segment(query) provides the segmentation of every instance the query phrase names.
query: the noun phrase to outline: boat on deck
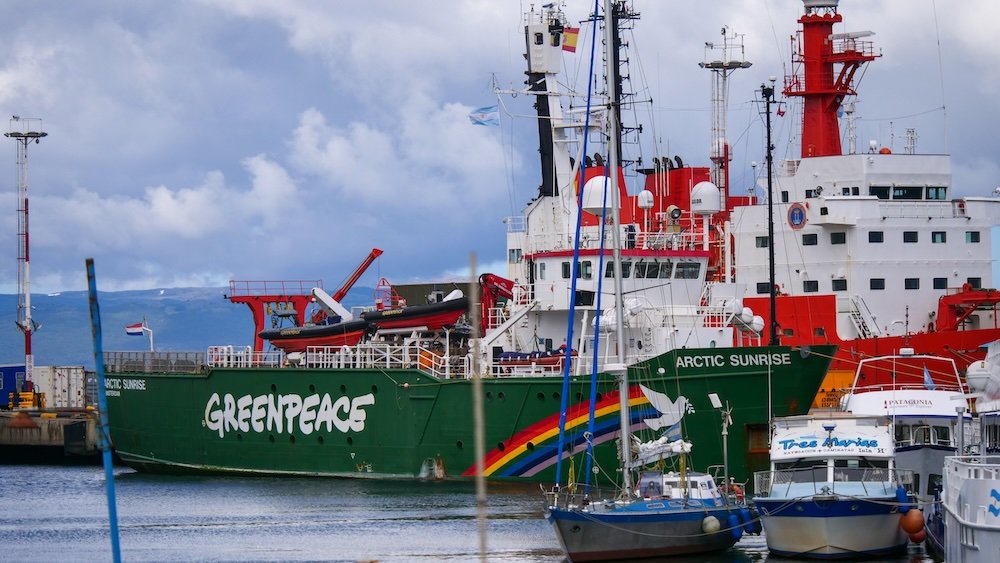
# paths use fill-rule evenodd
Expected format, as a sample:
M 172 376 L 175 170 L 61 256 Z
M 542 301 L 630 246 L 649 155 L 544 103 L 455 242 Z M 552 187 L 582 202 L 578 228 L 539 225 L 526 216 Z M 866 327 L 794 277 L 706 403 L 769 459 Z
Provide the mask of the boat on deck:
M 770 452 L 772 468 L 755 474 L 755 495 L 753 502 L 760 515 L 769 551 L 776 555 L 800 558 L 853 558 L 905 553 L 909 536 L 901 526 L 901 517 L 909 502 L 905 486 L 911 482 L 911 472 L 895 469 L 892 425 L 887 417 L 857 416 L 840 412 L 775 419 Z M 919 516 L 918 530 L 922 528 L 923 517 Z

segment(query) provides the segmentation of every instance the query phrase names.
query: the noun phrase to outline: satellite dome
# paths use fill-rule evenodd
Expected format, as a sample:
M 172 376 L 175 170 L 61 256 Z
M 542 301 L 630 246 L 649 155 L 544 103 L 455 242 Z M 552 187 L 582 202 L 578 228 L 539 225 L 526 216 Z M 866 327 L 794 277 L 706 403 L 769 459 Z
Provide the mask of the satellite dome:
M 610 188 L 610 180 L 604 176 L 595 176 L 587 181 L 583 187 L 582 207 L 584 211 L 598 216 L 602 215 L 605 204 L 610 208 L 613 204 L 612 195 L 609 191 L 605 199 L 605 190 Z
M 717 213 L 721 211 L 721 190 L 711 182 L 703 181 L 695 185 L 691 191 L 691 212 L 695 214 L 704 215 L 709 215 Z

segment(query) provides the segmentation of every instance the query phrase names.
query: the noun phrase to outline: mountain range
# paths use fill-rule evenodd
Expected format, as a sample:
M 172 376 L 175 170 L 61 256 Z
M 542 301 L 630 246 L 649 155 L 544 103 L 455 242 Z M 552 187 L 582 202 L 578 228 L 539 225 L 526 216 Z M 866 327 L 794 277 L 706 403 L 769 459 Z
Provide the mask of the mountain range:
M 252 345 L 254 328 L 251 313 L 246 305 L 232 303 L 225 298 L 228 287 L 208 288 L 175 288 L 98 293 L 103 349 L 107 351 L 143 351 L 149 349 L 149 337 L 126 335 L 125 326 L 144 321 L 153 332 L 153 343 L 156 351 L 205 351 L 209 345 Z M 39 325 L 31 337 L 36 366 L 83 366 L 91 371 L 95 365 L 88 295 L 87 291 L 68 291 L 54 294 L 35 294 L 31 296 L 32 318 Z M 18 295 L 4 294 L 0 296 L 0 314 L 10 322 L 0 322 L 0 364 L 24 364 L 24 336 L 15 323 Z M 348 308 L 372 303 L 372 288 L 354 287 L 341 303 Z

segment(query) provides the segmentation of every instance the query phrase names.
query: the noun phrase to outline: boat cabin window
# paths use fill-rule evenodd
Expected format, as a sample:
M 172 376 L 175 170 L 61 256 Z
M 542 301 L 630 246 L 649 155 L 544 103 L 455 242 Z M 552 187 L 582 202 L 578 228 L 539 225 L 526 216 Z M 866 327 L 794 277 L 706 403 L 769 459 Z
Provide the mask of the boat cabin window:
M 926 200 L 944 200 L 947 198 L 946 191 L 947 193 L 947 188 L 943 186 L 928 186 L 926 189 Z
M 577 279 L 592 279 L 592 261 L 581 261 L 579 264 L 576 274 Z M 562 262 L 561 266 L 562 268 L 562 279 L 570 279 L 572 271 L 570 262 Z
M 543 45 L 544 43 L 544 34 L 540 32 L 536 32 L 534 35 L 534 44 L 537 45 Z
M 700 275 L 700 263 L 694 262 L 681 262 L 676 265 L 676 272 L 675 277 L 678 279 L 699 279 Z
M 865 458 L 859 459 L 842 459 L 834 460 L 834 481 L 856 481 L 889 480 L 888 460 L 873 460 Z
M 917 243 L 919 239 L 919 235 L 918 231 L 903 231 L 903 243 Z
M 982 285 L 981 278 L 977 277 L 971 277 L 967 278 L 967 282 L 970 287 L 974 289 L 981 289 Z
M 980 231 L 966 231 L 965 236 L 966 243 L 980 243 Z
M 830 244 L 835 245 L 846 244 L 846 232 L 841 231 L 839 232 L 830 232 Z
M 775 484 L 782 483 L 801 483 L 824 482 L 827 480 L 827 466 L 825 460 L 798 460 L 793 462 L 783 462 L 775 464 L 775 469 L 781 472 L 774 477 Z
M 803 280 L 803 291 L 807 293 L 812 292 L 818 292 L 818 280 Z
M 892 190 L 892 199 L 897 200 L 921 200 L 923 196 L 924 190 L 922 186 L 894 186 Z
M 769 290 L 770 286 L 769 282 L 758 282 L 756 285 L 756 290 L 757 294 L 769 294 Z
M 941 474 L 936 474 L 932 473 L 928 475 L 927 489 L 926 493 L 928 497 L 932 497 L 938 489 L 942 487 L 943 478 Z M 917 477 L 918 473 L 913 476 Z
M 631 277 L 632 262 L 628 261 L 621 261 L 622 273 L 622 279 Z M 614 278 L 614 262 L 608 262 L 606 266 L 605 277 L 608 278 Z
M 813 246 L 818 244 L 818 233 L 808 233 L 802 235 L 802 244 L 805 246 Z
M 934 277 L 933 280 L 933 289 L 948 289 L 948 277 Z
M 508 258 L 508 263 L 517 263 L 521 262 L 522 256 L 522 250 L 515 248 L 513 249 L 509 249 Z
M 847 279 L 833 279 L 831 282 L 833 291 L 847 291 Z
M 672 275 L 673 265 L 671 261 L 660 262 L 659 271 L 659 279 L 670 279 Z
M 884 231 L 871 231 L 867 234 L 869 234 L 869 243 L 884 243 Z
M 912 434 L 913 445 L 928 445 L 932 444 L 931 435 L 931 427 L 926 425 L 922 426 L 913 427 Z
M 781 197 L 782 203 L 788 203 L 790 199 L 789 198 L 789 193 L 786 189 L 781 192 Z
M 755 244 L 756 248 L 768 248 L 768 244 L 769 238 L 766 236 L 757 236 L 755 240 Z
M 869 195 L 877 197 L 879 199 L 889 199 L 890 190 L 890 186 L 869 186 Z
M 896 424 L 894 428 L 896 447 L 904 447 L 912 444 L 911 429 L 910 425 L 900 424 Z
M 543 280 L 545 279 L 545 263 L 536 263 L 536 279 Z
M 947 426 L 934 426 L 933 429 L 934 439 L 937 445 L 942 445 L 951 446 L 951 429 Z

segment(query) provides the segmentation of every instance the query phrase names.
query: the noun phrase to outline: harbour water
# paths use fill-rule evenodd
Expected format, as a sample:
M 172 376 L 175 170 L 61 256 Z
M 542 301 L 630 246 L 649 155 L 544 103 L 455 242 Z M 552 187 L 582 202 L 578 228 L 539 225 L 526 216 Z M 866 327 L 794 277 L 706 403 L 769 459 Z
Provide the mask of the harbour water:
M 123 561 L 476 561 L 480 558 L 474 486 L 470 483 L 242 477 L 174 476 L 140 474 L 123 467 L 115 470 Z M 111 551 L 103 470 L 98 466 L 10 465 L 0 462 L 3 508 L 0 512 L 0 561 L 111 561 Z M 542 517 L 542 498 L 538 485 L 489 484 L 487 540 L 488 561 L 562 562 L 563 558 L 553 533 Z M 675 563 L 763 562 L 769 559 L 762 537 L 746 537 L 732 550 L 723 554 L 670 560 Z M 882 563 L 932 563 L 921 548 L 911 547 L 909 554 Z

